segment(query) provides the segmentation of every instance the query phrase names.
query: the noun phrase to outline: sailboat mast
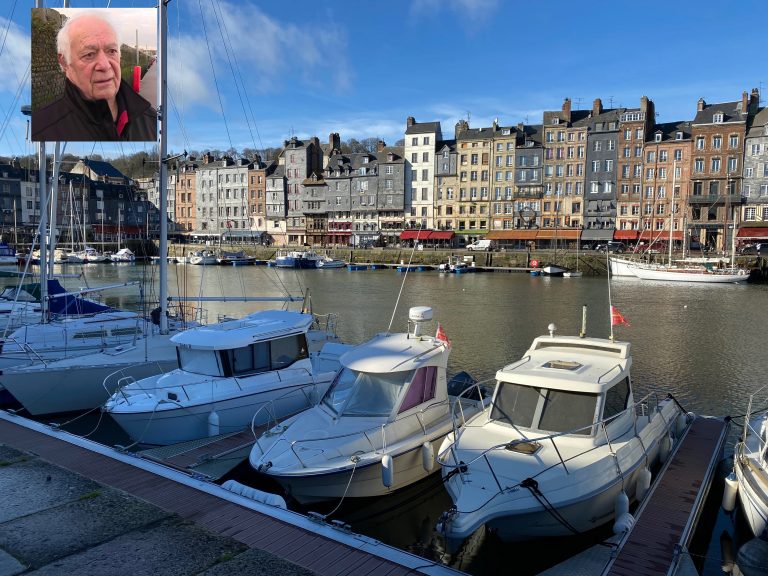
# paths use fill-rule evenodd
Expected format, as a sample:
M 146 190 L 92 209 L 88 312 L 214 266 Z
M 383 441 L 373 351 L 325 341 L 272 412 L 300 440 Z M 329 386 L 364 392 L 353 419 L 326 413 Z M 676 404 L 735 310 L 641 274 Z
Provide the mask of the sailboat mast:
M 673 238 L 674 218 L 675 196 L 677 165 L 677 161 L 673 161 L 673 172 L 672 189 L 670 197 L 670 215 L 669 224 L 670 228 L 669 232 L 668 253 L 668 262 L 670 266 L 672 263 L 672 252 Z
M 160 334 L 168 334 L 168 316 L 167 312 L 168 302 L 167 271 L 167 168 L 166 164 L 167 150 L 167 108 L 166 104 L 167 88 L 167 6 L 168 0 L 161 0 L 159 5 L 160 13 L 159 17 L 160 41 L 158 59 L 160 67 L 159 114 L 159 131 L 160 135 L 159 158 L 159 174 L 160 182 L 159 207 L 160 217 L 159 260 L 160 268 L 159 281 L 160 317 Z

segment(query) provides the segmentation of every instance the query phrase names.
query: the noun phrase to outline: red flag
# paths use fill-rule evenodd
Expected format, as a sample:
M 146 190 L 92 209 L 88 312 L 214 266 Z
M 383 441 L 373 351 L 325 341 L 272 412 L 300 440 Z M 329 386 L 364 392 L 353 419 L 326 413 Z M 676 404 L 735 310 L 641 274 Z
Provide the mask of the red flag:
M 445 342 L 448 347 L 451 347 L 451 343 L 446 334 L 441 324 L 438 322 L 437 330 L 435 338 L 440 341 L 441 341 Z
M 630 327 L 630 324 L 623 316 L 616 307 L 612 306 L 610 307 L 611 315 L 611 325 L 614 326 L 618 325 L 623 324 Z

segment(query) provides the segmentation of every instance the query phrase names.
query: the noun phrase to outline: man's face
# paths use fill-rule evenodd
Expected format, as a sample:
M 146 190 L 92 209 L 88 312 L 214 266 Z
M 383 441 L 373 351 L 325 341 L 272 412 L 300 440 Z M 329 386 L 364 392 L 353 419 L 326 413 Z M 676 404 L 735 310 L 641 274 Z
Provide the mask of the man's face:
M 66 76 L 80 91 L 86 100 L 106 100 L 111 103 L 115 101 L 121 78 L 119 47 L 112 29 L 102 20 L 84 17 L 73 23 L 69 31 L 70 39 L 69 63 L 59 54 L 59 61 L 64 69 Z

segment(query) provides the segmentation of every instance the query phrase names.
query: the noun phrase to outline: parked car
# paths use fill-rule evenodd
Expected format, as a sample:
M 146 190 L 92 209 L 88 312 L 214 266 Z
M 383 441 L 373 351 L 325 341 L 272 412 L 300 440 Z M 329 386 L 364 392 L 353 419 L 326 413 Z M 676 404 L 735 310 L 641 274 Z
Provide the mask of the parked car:
M 466 246 L 466 250 L 473 251 L 489 251 L 493 250 L 493 241 L 488 239 L 482 239 L 474 242 Z
M 739 249 L 739 253 L 745 255 L 755 255 L 768 256 L 768 242 L 758 242 L 760 243 L 748 244 L 744 245 Z
M 625 252 L 627 249 L 626 245 L 622 242 L 616 241 L 608 241 L 607 243 L 603 243 L 595 245 L 595 250 L 600 252 L 621 253 Z

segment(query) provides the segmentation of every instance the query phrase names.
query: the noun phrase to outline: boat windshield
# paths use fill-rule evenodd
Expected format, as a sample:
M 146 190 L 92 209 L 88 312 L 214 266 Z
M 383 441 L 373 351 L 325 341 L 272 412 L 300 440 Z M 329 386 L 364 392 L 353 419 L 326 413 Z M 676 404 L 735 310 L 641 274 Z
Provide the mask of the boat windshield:
M 178 363 L 181 370 L 193 373 L 212 376 L 222 376 L 222 371 L 217 352 L 213 350 L 207 350 L 193 349 L 177 346 Z
M 409 383 L 415 371 L 385 373 L 379 374 L 359 372 L 347 368 L 343 368 L 323 398 L 323 403 L 340 416 L 389 416 L 393 409 L 403 388 Z
M 559 433 L 577 430 L 576 434 L 590 435 L 596 412 L 597 395 L 578 392 L 548 389 L 504 382 L 499 382 L 493 403 L 490 418 L 495 421 L 542 432 Z

